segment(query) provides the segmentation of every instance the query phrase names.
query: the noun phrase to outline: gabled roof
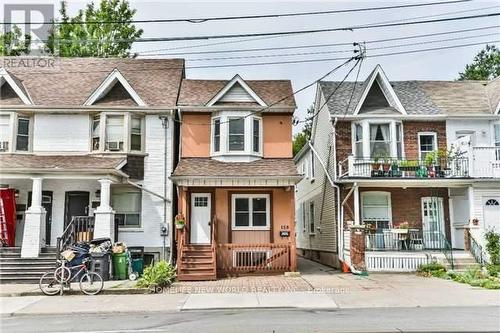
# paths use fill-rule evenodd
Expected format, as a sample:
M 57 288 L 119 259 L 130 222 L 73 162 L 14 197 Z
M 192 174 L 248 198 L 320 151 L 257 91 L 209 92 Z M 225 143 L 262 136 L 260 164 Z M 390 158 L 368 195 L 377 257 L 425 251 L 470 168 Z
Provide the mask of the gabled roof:
M 2 97 L 4 97 L 4 89 L 8 89 L 15 94 L 9 94 L 10 98 L 2 99 L 2 104 L 6 104 L 13 100 L 15 104 L 20 104 L 16 102 L 20 100 L 24 104 L 30 105 L 32 102 L 30 97 L 20 80 L 3 68 L 0 68 L 0 88 L 2 91 Z
M 29 93 L 34 105 L 47 106 L 80 107 L 84 105 L 91 95 L 98 90 L 101 85 L 115 69 L 122 75 L 144 103 L 150 107 L 175 107 L 181 82 L 184 77 L 184 59 L 141 59 L 119 58 L 55 58 L 52 66 L 38 67 L 18 65 L 7 68 L 10 74 L 18 78 Z M 24 58 L 20 57 L 0 57 L 0 63 L 19 62 Z M 106 103 L 106 106 L 120 106 L 121 101 Z
M 141 98 L 121 73 L 118 69 L 114 69 L 102 82 L 96 90 L 92 93 L 84 104 L 85 105 L 92 105 L 107 95 L 117 84 L 124 88 L 129 97 L 139 106 L 146 106 L 145 102 Z
M 266 105 L 277 103 L 265 111 L 272 111 L 273 108 L 289 108 L 292 113 L 296 106 L 291 83 L 289 80 L 245 80 L 244 82 L 262 101 Z M 228 87 L 231 81 L 225 80 L 197 80 L 185 79 L 182 83 L 178 103 L 181 106 L 188 106 L 205 107 L 226 87 Z M 258 103 L 227 103 L 227 105 L 262 106 Z
M 408 115 L 481 115 L 494 114 L 497 104 L 496 99 L 500 98 L 500 79 L 491 81 L 390 81 L 389 84 L 401 103 Z M 328 110 L 332 116 L 347 115 L 353 115 L 369 83 L 370 75 L 365 82 L 344 82 L 327 103 Z M 339 86 L 340 82 L 322 81 L 319 84 L 319 93 L 328 96 Z M 352 102 L 348 103 L 354 87 L 355 87 Z M 346 111 L 348 104 L 350 108 Z
M 239 75 L 235 75 L 232 80 L 227 83 L 211 100 L 207 102 L 206 106 L 212 106 L 220 101 L 224 101 L 224 99 L 230 92 L 235 90 L 238 88 L 242 89 L 243 94 L 246 93 L 246 96 L 244 95 L 238 98 L 226 99 L 227 102 L 251 102 L 252 98 L 253 101 L 264 107 L 268 105 L 257 95 Z M 241 91 L 237 93 L 241 96 Z
M 359 114 L 366 102 L 368 97 L 381 91 L 386 101 L 387 105 L 391 107 L 398 112 L 402 114 L 407 114 L 407 113 L 385 74 L 382 69 L 380 65 L 377 65 L 368 78 L 365 82 L 366 83 L 363 91 L 354 111 L 354 115 Z M 377 108 L 374 106 L 370 106 L 370 109 Z

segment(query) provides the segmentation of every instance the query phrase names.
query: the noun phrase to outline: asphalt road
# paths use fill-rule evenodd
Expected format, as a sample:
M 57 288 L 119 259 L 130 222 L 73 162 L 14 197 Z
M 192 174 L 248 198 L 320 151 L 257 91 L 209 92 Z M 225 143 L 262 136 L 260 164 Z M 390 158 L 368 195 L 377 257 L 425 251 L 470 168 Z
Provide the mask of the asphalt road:
M 284 332 L 458 332 L 485 331 L 496 332 L 500 331 L 500 307 L 436 307 L 434 308 L 383 308 L 361 309 L 339 309 L 327 311 L 314 311 L 290 309 L 279 309 L 204 311 L 164 312 L 105 314 L 26 316 L 2 317 L 1 322 L 1 332 L 19 332 L 174 332 L 190 333 L 259 332 L 279 333 Z

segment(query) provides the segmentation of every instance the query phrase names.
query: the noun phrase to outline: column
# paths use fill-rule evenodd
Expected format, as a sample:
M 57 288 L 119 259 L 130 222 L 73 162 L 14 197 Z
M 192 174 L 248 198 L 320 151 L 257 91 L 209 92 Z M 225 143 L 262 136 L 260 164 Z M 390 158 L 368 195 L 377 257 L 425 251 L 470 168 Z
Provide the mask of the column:
M 351 228 L 350 247 L 351 265 L 357 270 L 362 272 L 366 271 L 365 252 L 366 248 L 365 231 L 364 227 L 360 226 L 353 226 Z
M 360 224 L 360 206 L 359 191 L 359 187 L 356 185 L 358 184 L 354 184 L 354 208 L 354 224 L 355 226 L 359 226 Z
M 42 228 L 44 228 L 46 212 L 42 205 L 42 182 L 43 178 L 39 177 L 34 177 L 32 180 L 32 200 L 31 205 L 25 213 L 25 221 L 22 246 L 21 249 L 21 258 L 29 258 L 38 257 L 39 255 L 42 244 Z
M 111 238 L 112 241 L 116 241 L 114 238 L 115 229 L 114 216 L 115 213 L 110 205 L 110 200 L 111 190 L 110 188 L 112 181 L 108 179 L 100 179 L 99 182 L 101 186 L 100 193 L 100 204 L 94 212 L 94 239 L 99 238 Z

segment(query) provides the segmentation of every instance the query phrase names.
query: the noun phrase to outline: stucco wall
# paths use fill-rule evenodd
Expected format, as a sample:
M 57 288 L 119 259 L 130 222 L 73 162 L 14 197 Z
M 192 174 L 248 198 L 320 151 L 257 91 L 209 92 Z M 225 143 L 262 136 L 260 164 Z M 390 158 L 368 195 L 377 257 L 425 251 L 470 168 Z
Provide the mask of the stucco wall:
M 263 154 L 265 158 L 292 158 L 292 117 L 287 114 L 273 115 L 267 114 L 263 116 Z
M 182 117 L 181 134 L 181 157 L 210 157 L 210 132 L 211 128 L 210 124 L 211 120 L 210 114 L 192 114 L 184 113 Z

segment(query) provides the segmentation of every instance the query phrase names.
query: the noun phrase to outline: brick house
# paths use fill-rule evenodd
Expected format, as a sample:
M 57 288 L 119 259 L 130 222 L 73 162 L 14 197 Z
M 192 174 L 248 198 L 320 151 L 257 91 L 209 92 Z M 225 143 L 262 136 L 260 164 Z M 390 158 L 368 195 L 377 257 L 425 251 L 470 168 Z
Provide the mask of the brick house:
M 500 211 L 492 204 L 500 195 L 498 140 L 500 136 L 500 117 L 498 113 L 498 79 L 490 82 L 432 81 L 390 81 L 378 65 L 364 82 L 356 83 L 322 82 L 318 84 L 315 107 L 323 106 L 314 120 L 311 141 L 294 159 L 305 177 L 297 186 L 297 248 L 304 255 L 337 267 L 342 262 L 350 263 L 351 237 L 350 228 L 356 231 L 353 236 L 358 238 L 362 228 L 363 239 L 361 243 L 365 256 L 363 265 L 369 270 L 414 270 L 417 266 L 433 257 L 450 264 L 470 256 L 467 252 L 456 252 L 454 259 L 452 249 L 469 249 L 469 245 L 464 243 L 464 232 L 481 244 L 481 232 L 469 231 L 477 227 L 469 225 L 484 208 L 487 215 L 479 225 L 496 225 L 499 221 Z M 484 196 L 479 199 L 473 195 L 480 192 Z M 337 87 L 332 98 L 325 102 Z M 483 206 L 487 201 L 491 207 Z
M 162 227 L 171 225 L 173 213 L 172 208 L 173 188 L 168 176 L 173 171 L 174 153 L 173 115 L 184 70 L 184 60 L 159 59 L 155 60 L 119 59 L 63 58 L 54 61 L 54 67 L 12 67 L 0 69 L 1 91 L 0 122 L 0 155 L 2 192 L 8 190 L 15 194 L 16 214 L 16 231 L 12 246 L 21 247 L 21 257 L 38 257 L 43 248 L 55 246 L 62 235 L 67 236 L 72 227 L 77 227 L 79 240 L 106 237 L 125 242 L 128 246 L 144 246 L 146 253 L 157 258 L 168 256 L 170 249 L 170 239 L 167 232 L 162 234 Z
M 292 159 L 292 117 L 295 107 L 290 81 L 266 81 L 244 80 L 238 75 L 231 80 L 183 80 L 178 103 L 180 128 L 180 160 L 171 178 L 178 188 L 178 219 L 185 220 L 185 227 L 177 233 L 177 256 L 178 278 L 182 280 L 200 280 L 215 279 L 220 276 L 240 274 L 269 274 L 296 270 L 294 227 L 294 185 L 300 179 Z

